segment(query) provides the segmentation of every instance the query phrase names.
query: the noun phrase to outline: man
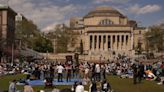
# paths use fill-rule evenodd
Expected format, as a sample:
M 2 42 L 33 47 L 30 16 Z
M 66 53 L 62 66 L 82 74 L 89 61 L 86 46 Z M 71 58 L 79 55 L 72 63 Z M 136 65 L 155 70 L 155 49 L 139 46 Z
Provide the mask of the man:
M 95 68 L 96 76 L 96 81 L 100 81 L 100 80 L 101 74 L 100 76 L 101 69 L 99 64 L 96 64 Z
M 143 78 L 144 72 L 144 64 L 143 66 L 142 62 L 140 62 L 139 66 L 138 69 L 139 67 L 138 76 L 138 80 L 140 84 L 142 79 Z
M 111 87 L 109 83 L 105 80 L 104 80 L 101 85 L 102 87 L 102 92 L 110 92 L 111 91 Z
M 59 64 L 56 69 L 57 69 L 58 77 L 58 82 L 62 82 L 63 74 L 64 67 L 60 64 Z
M 10 83 L 8 92 L 16 92 L 16 80 L 14 80 Z
M 133 84 L 136 84 L 137 82 L 138 71 L 137 70 L 137 65 L 135 63 L 132 65 L 133 73 Z
M 78 86 L 76 88 L 75 92 L 84 92 L 84 85 L 83 87 L 82 82 L 80 82 Z

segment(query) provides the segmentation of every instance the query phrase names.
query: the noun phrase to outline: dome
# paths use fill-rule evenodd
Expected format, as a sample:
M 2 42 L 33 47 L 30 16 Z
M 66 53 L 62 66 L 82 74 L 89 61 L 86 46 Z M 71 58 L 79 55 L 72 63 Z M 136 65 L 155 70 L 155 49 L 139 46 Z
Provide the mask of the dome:
M 101 6 L 99 7 L 98 7 L 94 10 L 93 10 L 86 15 L 85 18 L 89 17 L 102 16 L 119 16 L 124 17 L 120 12 L 113 8 L 109 6 Z

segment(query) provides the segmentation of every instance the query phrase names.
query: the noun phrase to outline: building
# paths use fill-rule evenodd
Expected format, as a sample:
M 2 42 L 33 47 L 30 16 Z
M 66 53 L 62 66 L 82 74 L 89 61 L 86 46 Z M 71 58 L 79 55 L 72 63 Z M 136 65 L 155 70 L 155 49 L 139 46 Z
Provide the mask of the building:
M 13 60 L 13 53 L 17 53 L 14 51 L 15 35 L 15 20 L 16 12 L 14 11 L 9 7 L 4 5 L 0 5 L 0 59 L 2 59 L 1 61 L 9 60 L 9 58 Z M 6 56 L 6 59 L 4 59 L 4 56 Z M 3 58 L 3 59 L 1 58 L 2 56 Z
M 116 56 L 119 54 L 124 55 L 122 54 L 131 56 L 135 54 L 135 48 L 138 48 L 140 44 L 140 46 L 144 49 L 145 48 L 143 34 L 144 34 L 146 29 L 142 27 L 138 27 L 137 22 L 133 20 L 129 20 L 126 16 L 122 14 L 117 10 L 111 7 L 105 6 L 100 6 L 102 7 L 97 7 L 96 9 L 91 11 L 86 15 L 82 18 L 71 18 L 70 23 L 70 27 L 72 27 L 72 30 L 75 31 L 79 31 L 81 35 L 79 36 L 79 40 L 82 40 L 83 44 L 83 46 L 84 54 L 90 57 L 98 59 L 104 58 L 107 59 L 114 57 L 112 56 Z M 77 43 L 77 45 L 78 47 L 80 43 Z
M 12 43 L 14 43 L 15 35 L 15 20 L 16 12 L 11 9 L 10 7 L 6 6 L 0 5 L 0 38 L 5 40 L 7 45 L 10 46 L 11 46 Z

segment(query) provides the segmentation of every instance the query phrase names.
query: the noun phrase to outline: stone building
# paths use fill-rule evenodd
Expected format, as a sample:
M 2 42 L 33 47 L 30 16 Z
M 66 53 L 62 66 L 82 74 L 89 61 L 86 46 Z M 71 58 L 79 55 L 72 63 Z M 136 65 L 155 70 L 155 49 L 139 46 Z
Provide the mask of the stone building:
M 133 20 L 129 20 L 126 16 L 122 14 L 117 10 L 111 7 L 105 6 L 100 6 L 102 7 L 97 7 L 96 9 L 89 12 L 88 14 L 81 18 L 71 18 L 70 23 L 70 27 L 75 31 L 79 31 L 81 35 L 79 36 L 79 40 L 82 40 L 83 44 L 83 46 L 84 54 L 90 57 L 91 58 L 95 58 L 99 59 L 104 58 L 108 59 L 118 55 L 119 54 L 132 56 L 135 52 L 135 48 L 139 47 L 138 46 L 139 43 L 144 50 L 145 47 L 143 33 L 144 35 L 146 29 L 142 27 L 138 27 L 137 24 L 137 22 Z M 78 47 L 80 43 L 77 43 L 77 45 Z
M 3 61 L 7 61 L 5 60 L 10 61 L 8 60 L 12 61 L 11 60 L 13 61 L 14 55 L 12 54 L 17 52 L 14 51 L 15 35 L 15 20 L 16 12 L 14 11 L 9 7 L 5 5 L 1 5 L 0 3 L 0 62 Z
M 6 40 L 8 46 L 11 46 L 12 43 L 14 43 L 15 33 L 15 20 L 16 12 L 11 9 L 10 7 L 2 5 L 0 5 L 0 38 Z

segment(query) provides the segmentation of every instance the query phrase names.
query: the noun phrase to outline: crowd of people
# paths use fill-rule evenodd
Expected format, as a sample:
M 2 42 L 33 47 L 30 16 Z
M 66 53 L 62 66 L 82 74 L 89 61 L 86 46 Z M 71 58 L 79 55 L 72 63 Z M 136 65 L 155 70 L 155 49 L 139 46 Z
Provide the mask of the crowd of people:
M 158 84 L 163 84 L 164 82 L 164 62 L 160 61 L 155 62 L 151 63 L 145 63 L 138 60 L 133 60 L 129 58 L 118 58 L 120 59 L 112 60 L 108 60 L 105 62 L 96 62 L 98 63 L 84 61 L 79 64 L 75 64 L 71 61 L 63 62 L 57 62 L 59 61 L 53 62 L 24 62 L 23 64 L 17 63 L 12 66 L 9 65 L 5 63 L 0 63 L 0 74 L 1 76 L 7 73 L 4 72 L 8 70 L 15 71 L 12 73 L 26 73 L 27 75 L 26 81 L 27 80 L 37 80 L 35 79 L 45 80 L 45 86 L 47 82 L 51 83 L 46 85 L 48 85 L 52 86 L 53 85 L 52 80 L 57 77 L 57 81 L 59 82 L 63 82 L 64 77 L 68 83 L 69 82 L 74 78 L 78 78 L 84 80 L 81 82 L 75 82 L 72 89 L 75 92 L 84 92 L 84 86 L 82 85 L 87 85 L 88 83 L 92 84 L 90 86 L 90 92 L 97 92 L 97 82 L 101 82 L 101 90 L 103 90 L 103 92 L 108 92 L 109 88 L 111 91 L 111 85 L 107 82 L 106 77 L 107 73 L 109 75 L 116 75 L 120 77 L 121 78 L 133 78 L 133 82 L 134 84 L 141 83 L 143 79 L 160 81 L 159 82 Z M 15 87 L 14 83 L 17 81 L 13 80 L 10 84 L 9 86 L 9 92 L 16 92 L 14 91 L 10 91 L 11 90 L 16 90 Z M 30 89 L 31 91 L 29 92 L 34 92 L 31 90 L 33 90 L 31 86 L 26 82 L 25 83 L 25 89 Z M 28 92 L 30 91 L 26 91 L 24 92 Z M 50 81 L 47 80 L 51 79 L 50 80 Z M 80 90 L 82 91 L 77 91 Z

